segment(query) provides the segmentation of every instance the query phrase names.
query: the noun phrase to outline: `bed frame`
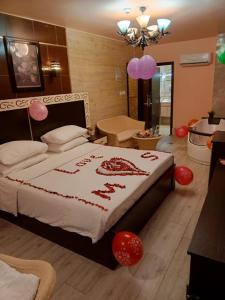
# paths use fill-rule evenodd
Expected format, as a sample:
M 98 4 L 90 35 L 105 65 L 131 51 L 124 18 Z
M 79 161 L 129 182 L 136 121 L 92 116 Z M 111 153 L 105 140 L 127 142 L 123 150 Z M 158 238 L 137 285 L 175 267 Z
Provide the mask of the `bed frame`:
M 123 230 L 131 231 L 137 233 L 142 229 L 149 219 L 166 197 L 174 188 L 174 165 L 167 169 L 164 173 L 140 198 L 120 219 L 97 243 L 93 244 L 90 238 L 81 236 L 81 235 L 64 230 L 58 227 L 54 227 L 29 217 L 20 214 L 16 217 L 9 213 L 0 211 L 0 217 L 1 217 L 17 225 L 41 236 L 77 253 L 101 264 L 111 269 L 115 269 L 118 264 L 113 255 L 111 245 L 116 232 Z M 39 140 L 41 135 L 47 131 L 67 124 L 76 124 L 83 127 L 86 125 L 84 111 L 80 102 L 81 101 L 71 102 L 72 103 L 55 104 L 48 106 L 49 114 L 48 119 L 44 122 L 35 122 L 33 120 L 29 126 L 27 119 L 26 109 L 19 112 L 14 110 L 7 112 L 0 112 L 0 125 L 1 134 L 0 143 L 5 142 L 10 140 L 29 139 L 29 136 L 33 136 L 35 140 Z M 23 132 L 17 133 L 17 127 L 14 127 L 18 123 L 22 123 Z M 2 129 L 5 127 L 4 133 L 2 135 Z M 7 117 L 1 118 L 7 113 Z M 32 133 L 28 134 L 31 129 Z M 13 122 L 9 121 L 13 118 Z

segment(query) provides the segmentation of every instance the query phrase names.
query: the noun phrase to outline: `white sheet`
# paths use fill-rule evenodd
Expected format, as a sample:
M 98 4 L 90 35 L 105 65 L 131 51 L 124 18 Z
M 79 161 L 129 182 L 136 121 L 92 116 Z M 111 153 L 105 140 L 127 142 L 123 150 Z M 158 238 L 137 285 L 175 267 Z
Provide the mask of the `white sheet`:
M 77 147 L 64 153 L 59 153 L 47 152 L 49 157 L 47 160 L 34 166 L 25 169 L 20 171 L 11 173 L 10 176 L 16 178 L 17 174 L 21 179 L 26 180 L 32 179 L 35 176 L 42 174 L 42 168 L 46 171 L 53 169 L 71 160 L 75 157 L 83 156 L 88 151 L 85 146 L 82 151 L 82 147 Z M 17 215 L 18 211 L 18 201 L 17 197 L 18 183 L 10 181 L 4 177 L 0 177 L 0 210 L 1 210 Z M 96 148 L 100 146 L 95 144 Z
M 15 200 L 18 206 L 18 211 L 23 214 L 37 219 L 53 226 L 58 226 L 69 231 L 76 232 L 82 235 L 90 237 L 94 243 L 100 239 L 103 235 L 124 213 L 160 176 L 169 166 L 173 164 L 173 158 L 171 154 L 153 151 L 150 152 L 159 158 L 153 161 L 149 158 L 144 158 L 140 156 L 147 152 L 133 149 L 127 149 L 98 145 L 87 143 L 67 152 L 57 155 L 33 167 L 10 175 L 10 179 L 24 181 L 24 184 L 16 183 L 18 196 Z M 109 176 L 110 171 L 100 168 L 102 162 L 111 160 L 113 157 L 128 160 L 122 162 L 131 167 L 133 171 L 128 171 L 129 175 L 123 176 L 119 175 Z M 99 190 L 108 190 L 105 184 L 117 185 L 116 187 L 110 186 L 113 193 L 95 192 Z M 95 169 L 106 172 L 108 174 L 100 175 Z M 129 161 L 142 171 L 135 169 L 129 162 Z M 61 171 L 53 170 L 58 167 Z M 136 175 L 130 175 L 132 172 Z M 95 158 L 91 158 L 94 154 Z M 151 173 L 150 177 L 147 173 Z

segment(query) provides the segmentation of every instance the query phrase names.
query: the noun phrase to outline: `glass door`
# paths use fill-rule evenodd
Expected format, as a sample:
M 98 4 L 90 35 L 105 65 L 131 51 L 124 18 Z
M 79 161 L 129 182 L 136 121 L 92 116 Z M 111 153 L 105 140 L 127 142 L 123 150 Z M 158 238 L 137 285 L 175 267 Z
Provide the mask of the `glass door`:
M 157 65 L 158 67 L 156 72 L 152 79 L 148 80 L 143 80 L 141 79 L 137 80 L 131 79 L 128 75 L 128 113 L 130 117 L 140 120 L 145 121 L 146 125 L 146 129 L 158 127 L 160 135 L 168 135 L 172 134 L 173 118 L 173 90 L 174 62 L 166 62 L 164 63 L 158 63 Z
M 160 69 L 160 113 L 159 126 L 159 130 L 161 135 L 168 135 L 172 134 L 173 102 L 173 63 L 160 63 L 162 64 L 158 64 L 158 65 Z

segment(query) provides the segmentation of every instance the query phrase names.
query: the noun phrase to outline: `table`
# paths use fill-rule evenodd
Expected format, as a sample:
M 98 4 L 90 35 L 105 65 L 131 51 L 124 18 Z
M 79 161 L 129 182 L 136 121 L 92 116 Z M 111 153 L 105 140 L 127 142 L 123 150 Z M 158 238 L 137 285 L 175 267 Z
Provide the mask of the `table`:
M 132 137 L 134 141 L 138 148 L 138 149 L 143 150 L 155 150 L 157 144 L 161 138 L 160 134 L 159 136 L 147 137 L 144 138 L 138 137 L 136 134 Z
M 225 286 L 224 282 L 225 276 L 225 210 L 225 166 L 223 166 L 217 161 L 210 183 L 207 196 L 200 215 L 191 243 L 188 250 L 188 254 L 191 256 L 190 275 L 189 282 L 187 289 L 187 299 L 212 300 L 225 300 Z
M 223 131 L 217 131 L 214 135 L 212 141 L 212 151 L 210 167 L 209 182 L 209 184 L 213 175 L 214 170 L 219 158 L 225 158 L 225 132 Z

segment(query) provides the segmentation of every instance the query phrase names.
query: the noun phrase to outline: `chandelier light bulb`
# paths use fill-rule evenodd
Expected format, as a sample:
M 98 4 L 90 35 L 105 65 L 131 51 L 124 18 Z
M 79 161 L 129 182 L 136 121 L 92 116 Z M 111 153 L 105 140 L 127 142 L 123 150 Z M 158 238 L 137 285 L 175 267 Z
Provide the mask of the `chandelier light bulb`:
M 159 19 L 157 20 L 158 26 L 160 31 L 166 31 L 170 24 L 171 24 L 171 20 L 167 19 Z
M 158 31 L 158 26 L 156 25 L 150 25 L 152 26 L 148 26 L 147 29 L 150 31 Z
M 120 31 L 122 34 L 126 34 L 128 29 L 130 25 L 130 21 L 128 20 L 123 20 L 118 22 L 117 21 L 117 26 L 118 26 Z
M 145 14 L 138 16 L 136 19 L 141 28 L 146 28 L 148 25 L 150 18 L 150 16 L 148 15 L 143 15 Z
M 171 23 L 171 20 L 167 19 L 158 19 L 157 22 L 158 25 L 149 25 L 150 15 L 145 15 L 146 6 L 141 6 L 139 9 L 141 13 L 136 19 L 140 27 L 136 28 L 130 27 L 131 21 L 127 20 L 128 19 L 117 22 L 119 29 L 118 34 L 123 37 L 124 40 L 130 45 L 134 47 L 140 46 L 142 50 L 146 47 L 152 44 L 156 44 L 169 33 L 167 29 Z M 125 8 L 124 11 L 127 15 L 131 12 L 130 8 Z
M 159 30 L 158 25 L 150 25 L 152 26 L 148 26 L 147 28 L 149 36 L 153 38 L 155 37 L 155 38 L 160 34 Z

